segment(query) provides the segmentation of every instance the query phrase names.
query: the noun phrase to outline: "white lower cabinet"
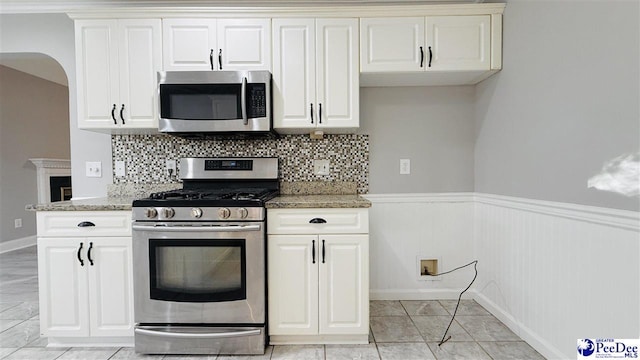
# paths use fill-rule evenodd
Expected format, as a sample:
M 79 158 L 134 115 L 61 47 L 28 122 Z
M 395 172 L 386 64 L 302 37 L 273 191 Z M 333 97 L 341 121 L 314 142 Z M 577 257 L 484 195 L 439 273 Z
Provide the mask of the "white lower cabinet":
M 268 281 L 269 333 L 272 344 L 318 343 L 368 343 L 369 319 L 368 232 L 367 209 L 317 209 L 270 209 L 268 217 Z M 359 226 L 353 226 L 353 221 L 332 224 L 332 219 L 355 219 Z M 290 234 L 291 228 L 296 228 L 301 234 Z M 327 233 L 322 232 L 323 227 Z
M 48 337 L 49 345 L 89 345 L 93 346 L 118 344 L 125 345 L 131 344 L 133 339 L 133 322 L 132 247 L 130 232 L 130 212 L 97 212 L 95 217 L 92 212 L 38 212 L 38 262 L 41 336 Z M 110 228 L 110 232 L 116 236 L 105 234 L 104 228 Z M 74 225 L 65 231 L 64 224 Z M 115 224 L 123 224 L 119 228 Z

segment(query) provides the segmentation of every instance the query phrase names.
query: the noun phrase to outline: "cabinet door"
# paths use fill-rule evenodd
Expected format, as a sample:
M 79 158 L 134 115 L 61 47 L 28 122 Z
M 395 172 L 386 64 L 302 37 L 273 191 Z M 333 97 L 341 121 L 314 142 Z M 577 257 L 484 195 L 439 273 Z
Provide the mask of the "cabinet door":
M 407 17 L 405 18 L 360 18 L 360 64 L 362 72 L 391 72 L 424 71 L 425 17 Z
M 273 45 L 274 57 L 273 72 L 273 90 L 274 128 L 298 128 L 302 129 L 315 127 L 315 120 L 311 114 L 316 98 L 315 59 L 315 19 L 273 19 Z M 317 117 L 317 107 L 315 113 Z
M 490 15 L 480 15 L 478 16 L 435 16 L 426 18 L 427 30 L 427 51 L 430 46 L 432 52 L 431 65 L 429 68 L 429 55 L 427 55 L 427 70 L 437 71 L 462 70 L 490 70 Z
M 216 58 L 221 64 L 220 70 L 271 70 L 271 19 L 219 19 L 217 22 L 217 39 L 218 49 L 216 53 Z
M 161 23 L 160 19 L 131 19 L 118 21 L 119 39 L 120 100 L 118 104 L 117 114 L 118 122 L 129 128 L 157 128 L 158 109 L 156 91 L 157 85 L 157 72 L 162 70 L 161 61 L 162 56 Z
M 163 32 L 163 65 L 165 70 L 211 70 L 218 69 L 217 59 L 216 26 L 216 19 L 164 19 L 162 24 Z
M 319 252 L 317 236 L 305 235 L 270 235 L 268 239 L 268 271 L 269 331 L 270 335 L 310 335 L 318 333 L 318 272 Z
M 133 336 L 133 298 L 132 245 L 130 237 L 109 237 L 107 238 L 89 238 L 86 242 L 91 250 L 87 252 L 89 283 L 88 281 L 91 332 L 91 336 Z
M 358 19 L 316 19 L 316 62 L 318 120 L 317 127 L 322 128 L 331 128 L 335 129 L 344 128 L 357 128 L 359 124 L 359 80 L 358 57 Z
M 76 20 L 75 26 L 76 67 L 77 89 L 78 128 L 110 128 L 117 127 L 112 116 L 113 107 L 119 103 L 118 55 L 117 30 L 117 20 Z
M 321 259 L 319 274 L 319 330 L 321 334 L 368 334 L 369 329 L 368 258 L 368 235 L 319 235 Z
M 40 331 L 42 336 L 50 337 L 61 336 L 89 336 L 89 314 L 87 290 L 87 273 L 86 269 L 89 265 L 86 256 L 86 244 L 83 238 L 48 238 L 44 237 L 37 240 L 39 285 Z

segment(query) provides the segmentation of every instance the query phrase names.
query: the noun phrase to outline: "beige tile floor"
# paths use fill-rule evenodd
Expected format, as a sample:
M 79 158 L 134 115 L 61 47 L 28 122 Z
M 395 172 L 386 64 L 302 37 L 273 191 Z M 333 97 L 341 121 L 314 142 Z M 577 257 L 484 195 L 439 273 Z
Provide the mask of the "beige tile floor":
M 243 360 L 247 359 L 296 360 L 345 360 L 349 359 L 370 360 L 471 359 L 542 359 L 544 358 L 472 299 L 461 302 L 455 321 L 450 330 L 451 339 L 442 346 L 438 344 L 455 308 L 456 301 L 370 301 L 370 345 L 317 345 L 295 346 L 269 346 L 263 356 L 246 357 L 238 356 L 177 356 L 167 355 L 153 356 L 136 354 L 132 348 L 46 348 L 46 339 L 39 338 L 36 249 L 32 247 L 0 255 L 0 359 L 53 360 L 159 359 L 164 360 Z

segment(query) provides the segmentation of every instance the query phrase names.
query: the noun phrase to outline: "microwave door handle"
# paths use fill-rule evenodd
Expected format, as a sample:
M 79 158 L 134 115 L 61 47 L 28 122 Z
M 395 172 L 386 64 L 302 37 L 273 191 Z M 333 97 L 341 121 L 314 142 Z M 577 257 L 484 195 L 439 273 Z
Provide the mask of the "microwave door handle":
M 248 125 L 248 118 L 247 111 L 246 96 L 247 82 L 247 78 L 243 76 L 241 91 L 241 104 L 242 118 L 245 126 Z

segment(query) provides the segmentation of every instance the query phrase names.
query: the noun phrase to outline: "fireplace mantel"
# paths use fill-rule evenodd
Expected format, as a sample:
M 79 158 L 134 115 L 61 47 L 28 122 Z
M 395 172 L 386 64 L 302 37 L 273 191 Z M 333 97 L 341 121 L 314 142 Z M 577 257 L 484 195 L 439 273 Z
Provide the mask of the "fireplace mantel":
M 28 159 L 36 166 L 37 172 L 38 203 L 51 203 L 50 178 L 53 176 L 71 176 L 71 165 L 70 160 L 66 159 L 35 158 L 34 158 L 35 159 Z

